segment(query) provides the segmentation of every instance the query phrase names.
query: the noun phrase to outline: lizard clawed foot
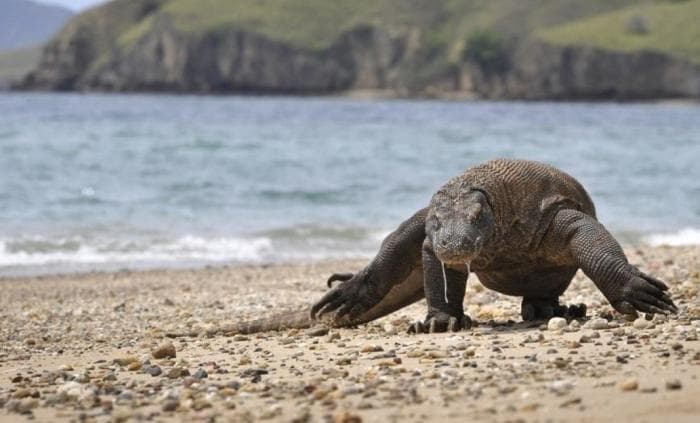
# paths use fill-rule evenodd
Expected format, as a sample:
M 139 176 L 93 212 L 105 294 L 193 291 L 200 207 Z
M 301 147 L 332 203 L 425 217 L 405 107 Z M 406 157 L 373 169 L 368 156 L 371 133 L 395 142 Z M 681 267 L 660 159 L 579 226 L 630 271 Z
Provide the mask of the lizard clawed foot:
M 361 272 L 356 274 L 344 273 L 338 274 L 334 274 L 329 278 L 328 283 L 331 284 L 335 281 L 342 281 L 342 283 L 331 290 L 327 293 L 315 304 L 311 307 L 311 319 L 319 319 L 325 314 L 334 312 L 335 314 L 333 318 L 336 322 L 343 318 L 345 318 L 351 321 L 377 304 L 383 297 L 376 289 L 375 285 L 368 280 L 369 276 L 366 272 Z
M 638 316 L 637 311 L 652 314 L 675 314 L 678 310 L 667 292 L 668 288 L 665 283 L 653 277 L 642 272 L 635 267 L 631 267 L 631 276 L 622 284 L 622 288 L 618 298 L 610 302 L 614 309 L 622 314 L 635 318 Z
M 432 333 L 453 332 L 457 332 L 464 329 L 469 329 L 472 325 L 472 321 L 468 316 L 464 315 L 460 317 L 451 316 L 444 313 L 438 313 L 434 315 L 427 317 L 424 322 L 418 321 L 410 325 L 408 329 L 408 333 Z

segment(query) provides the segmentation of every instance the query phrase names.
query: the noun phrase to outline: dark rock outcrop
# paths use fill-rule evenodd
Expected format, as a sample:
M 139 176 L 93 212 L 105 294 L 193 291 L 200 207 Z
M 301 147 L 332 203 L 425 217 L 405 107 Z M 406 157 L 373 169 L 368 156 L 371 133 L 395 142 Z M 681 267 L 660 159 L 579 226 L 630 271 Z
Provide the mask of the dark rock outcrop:
M 652 51 L 623 53 L 588 47 L 562 47 L 527 41 L 512 51 L 511 68 L 502 74 L 489 73 L 472 64 L 465 65 L 463 80 L 469 80 L 469 86 L 477 96 L 485 98 L 539 99 L 572 100 L 583 99 L 638 100 L 668 98 L 700 98 L 700 66 Z

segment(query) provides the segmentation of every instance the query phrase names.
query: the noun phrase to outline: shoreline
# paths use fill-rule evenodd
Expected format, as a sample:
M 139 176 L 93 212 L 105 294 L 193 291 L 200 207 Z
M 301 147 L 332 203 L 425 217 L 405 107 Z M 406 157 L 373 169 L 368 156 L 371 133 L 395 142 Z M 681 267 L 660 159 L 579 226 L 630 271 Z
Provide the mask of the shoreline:
M 279 99 L 292 98 L 344 99 L 364 102 L 400 100 L 405 101 L 427 101 L 450 102 L 479 103 L 529 103 L 533 104 L 542 103 L 640 104 L 670 106 L 700 106 L 700 98 L 696 97 L 620 98 L 578 97 L 563 98 L 559 97 L 543 98 L 487 98 L 477 97 L 473 93 L 462 91 L 447 92 L 439 95 L 403 95 L 387 89 L 361 89 L 324 93 L 316 93 L 220 92 L 136 91 L 116 91 L 84 90 L 64 91 L 50 90 L 18 89 L 14 87 L 0 87 L 0 94 L 35 94 L 46 95 L 50 94 L 75 95 L 129 96 L 198 97 L 227 98 L 232 97 L 255 98 L 275 98 Z
M 625 249 L 631 262 L 668 282 L 680 315 L 632 323 L 610 313 L 610 307 L 589 280 L 579 273 L 562 299 L 566 302 L 586 302 L 589 317 L 552 331 L 543 324 L 520 324 L 518 299 L 487 290 L 471 276 L 464 309 L 479 325 L 457 334 L 406 335 L 408 323 L 425 315 L 424 301 L 359 328 L 314 332 L 294 330 L 242 336 L 205 336 L 207 328 L 306 307 L 326 292 L 325 279 L 332 272 L 357 271 L 368 259 L 258 265 L 241 264 L 193 269 L 104 272 L 11 278 L 0 277 L 0 318 L 0 420 L 25 421 L 30 414 L 40 421 L 71 421 L 83 416 L 98 421 L 146 418 L 168 421 L 217 419 L 243 421 L 405 421 L 520 420 L 615 421 L 636 419 L 694 421 L 700 413 L 700 294 L 700 247 L 640 247 Z M 176 352 L 175 358 L 154 358 L 151 351 L 171 341 Z M 166 332 L 183 327 L 203 334 L 198 337 L 167 339 Z

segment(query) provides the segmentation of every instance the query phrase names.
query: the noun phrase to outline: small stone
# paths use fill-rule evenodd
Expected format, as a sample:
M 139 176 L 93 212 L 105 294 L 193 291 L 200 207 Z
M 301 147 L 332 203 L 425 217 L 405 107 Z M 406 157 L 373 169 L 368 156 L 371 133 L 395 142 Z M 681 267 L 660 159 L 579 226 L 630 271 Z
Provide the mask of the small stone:
M 567 323 L 565 318 L 559 317 L 554 317 L 549 320 L 549 321 L 547 325 L 548 330 L 554 331 L 561 330 L 567 327 Z
M 328 327 L 319 325 L 311 328 L 304 333 L 308 336 L 314 337 L 323 336 L 327 335 L 329 333 L 329 329 Z
M 642 317 L 636 319 L 633 323 L 633 327 L 636 329 L 641 330 L 649 328 L 652 325 L 649 321 Z
M 176 379 L 182 377 L 189 376 L 189 371 L 186 369 L 179 367 L 175 367 L 169 370 L 167 374 L 167 377 L 171 379 Z
M 359 416 L 350 412 L 346 411 L 343 412 L 335 415 L 333 419 L 333 423 L 361 423 L 363 419 Z
M 639 385 L 637 379 L 633 378 L 631 378 L 626 380 L 622 383 L 621 388 L 624 391 L 633 391 L 637 390 Z
M 154 377 L 158 376 L 162 374 L 162 370 L 159 366 L 153 365 L 145 368 L 144 371 L 145 373 L 149 374 Z
M 162 403 L 162 411 L 166 412 L 170 412 L 174 411 L 178 408 L 179 404 L 179 401 L 174 399 L 168 399 Z
M 143 366 L 142 365 L 140 361 L 134 361 L 127 366 L 127 370 L 132 371 L 134 371 L 139 369 Z
M 191 376 L 195 379 L 201 379 L 208 378 L 208 374 L 204 369 L 200 368 Z
M 397 333 L 398 332 L 396 326 L 389 322 L 385 324 L 384 323 L 383 328 L 384 332 L 388 334 L 393 335 Z
M 591 329 L 596 330 L 601 330 L 606 329 L 610 326 L 609 325 L 607 320 L 603 318 L 597 318 L 587 322 L 585 326 L 586 326 Z
M 116 364 L 122 367 L 128 366 L 129 365 L 134 362 L 139 362 L 141 361 L 137 358 L 139 357 L 131 356 L 125 356 L 127 357 L 122 357 L 116 358 L 112 361 Z
M 232 337 L 233 341 L 247 341 L 249 338 L 247 336 L 239 334 L 235 335 Z
M 581 326 L 580 322 L 576 320 L 572 320 L 569 324 L 569 330 L 573 332 L 580 330 Z
M 176 351 L 174 346 L 171 341 L 166 343 L 162 344 L 152 351 L 152 355 L 155 359 L 170 358 L 176 358 Z
M 192 407 L 194 410 L 199 411 L 203 410 L 203 409 L 212 407 L 212 405 L 210 402 L 203 398 L 199 398 L 194 401 Z
M 670 379 L 672 380 L 667 380 L 665 384 L 667 390 L 679 390 L 682 388 L 682 384 L 680 380 L 678 379 Z
M 13 412 L 21 414 L 30 414 L 34 408 L 36 408 L 39 404 L 38 400 L 33 398 L 24 398 L 20 400 L 16 399 L 8 401 L 5 407 L 9 412 Z
M 377 345 L 366 345 L 362 347 L 361 351 L 362 353 L 375 352 L 379 352 L 383 351 L 383 348 L 381 346 Z

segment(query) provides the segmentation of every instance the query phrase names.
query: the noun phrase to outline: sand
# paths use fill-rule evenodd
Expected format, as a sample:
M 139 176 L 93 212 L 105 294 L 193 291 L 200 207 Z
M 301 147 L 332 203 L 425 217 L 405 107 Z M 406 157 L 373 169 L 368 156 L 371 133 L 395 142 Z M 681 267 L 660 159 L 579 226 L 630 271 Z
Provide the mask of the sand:
M 308 306 L 325 292 L 325 278 L 333 271 L 353 271 L 365 264 L 361 260 L 268 266 L 235 266 L 185 271 L 119 272 L 0 280 L 0 421 L 121 421 L 140 419 L 163 421 L 447 421 L 700 421 L 700 247 L 628 249 L 630 261 L 666 280 L 681 312 L 676 316 L 629 322 L 616 315 L 588 279 L 579 273 L 563 299 L 568 302 L 584 302 L 590 307 L 587 320 L 525 324 L 519 319 L 519 300 L 488 291 L 472 276 L 464 305 L 478 326 L 455 334 L 406 335 L 409 322 L 424 317 L 425 303 L 418 303 L 379 321 L 355 329 L 277 332 L 252 335 L 206 337 L 206 330 L 219 325 Z M 166 332 L 188 330 L 202 333 L 200 337 L 167 339 Z

